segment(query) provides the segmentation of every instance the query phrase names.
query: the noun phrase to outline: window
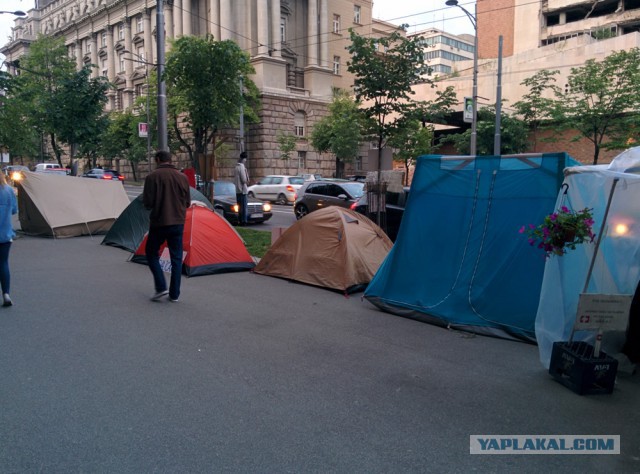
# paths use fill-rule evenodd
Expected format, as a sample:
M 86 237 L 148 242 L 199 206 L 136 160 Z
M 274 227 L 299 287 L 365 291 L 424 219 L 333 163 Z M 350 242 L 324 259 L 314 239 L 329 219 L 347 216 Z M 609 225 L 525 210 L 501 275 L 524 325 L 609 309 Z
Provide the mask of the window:
M 136 84 L 135 87 L 135 97 L 140 97 L 144 95 L 143 92 L 143 84 Z
M 118 40 L 124 40 L 124 24 L 122 23 L 121 22 L 118 26 Z
M 107 33 L 103 31 L 101 34 L 101 47 L 106 47 L 107 45 Z
M 333 59 L 333 74 L 336 75 L 340 75 L 340 57 L 338 56 L 334 56 Z
M 323 183 L 323 184 L 318 183 L 318 184 L 314 183 L 309 185 L 306 192 L 309 193 L 319 195 L 327 195 L 327 185 Z
M 107 62 L 107 60 L 106 58 L 102 58 L 101 61 L 101 68 L 103 78 L 108 76 Z
M 144 31 L 143 20 L 142 15 L 140 15 L 137 17 L 136 24 L 136 32 L 142 32 Z
M 302 169 L 306 168 L 306 156 L 307 152 L 305 151 L 299 151 L 297 152 L 298 162 L 298 168 Z
M 125 71 L 125 61 L 124 54 L 120 54 L 119 57 L 119 72 L 121 72 Z
M 361 7 L 358 5 L 354 5 L 354 23 L 359 24 L 361 23 Z
M 283 44 L 286 40 L 286 18 L 282 17 L 281 16 L 280 25 L 280 39 Z
M 340 15 L 334 14 L 333 17 L 333 32 L 336 33 L 340 33 L 341 28 L 340 23 Z
M 142 61 L 146 61 L 146 57 L 144 47 L 141 47 L 137 48 L 137 58 L 134 58 Z M 138 66 L 144 66 L 144 64 L 140 63 L 138 63 Z
M 116 109 L 119 110 L 123 110 L 124 108 L 124 96 L 123 91 L 122 89 L 118 89 L 116 95 Z
M 305 137 L 305 127 L 306 115 L 304 111 L 299 111 L 295 113 L 294 120 L 294 135 L 298 137 Z
M 92 46 L 91 41 L 89 38 L 86 42 L 86 46 L 85 51 L 87 54 L 91 53 L 92 49 Z
M 355 170 L 358 171 L 362 171 L 363 158 L 362 156 L 358 156 L 355 161 Z
M 270 184 L 282 184 L 283 180 L 283 178 L 281 177 L 271 177 L 272 180 Z

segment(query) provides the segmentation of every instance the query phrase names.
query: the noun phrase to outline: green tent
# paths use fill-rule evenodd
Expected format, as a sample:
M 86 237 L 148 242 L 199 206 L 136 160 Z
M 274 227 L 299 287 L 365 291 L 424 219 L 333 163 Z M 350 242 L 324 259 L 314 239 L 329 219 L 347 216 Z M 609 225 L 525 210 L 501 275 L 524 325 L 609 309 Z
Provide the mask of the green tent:
M 138 195 L 124 210 L 113 224 L 105 236 L 101 244 L 119 247 L 134 253 L 142 241 L 149 228 L 149 215 L 150 211 L 144 208 L 142 201 L 142 195 Z M 190 188 L 190 196 L 192 202 L 199 201 L 205 204 L 209 209 L 213 210 L 213 207 L 206 197 L 194 188 Z

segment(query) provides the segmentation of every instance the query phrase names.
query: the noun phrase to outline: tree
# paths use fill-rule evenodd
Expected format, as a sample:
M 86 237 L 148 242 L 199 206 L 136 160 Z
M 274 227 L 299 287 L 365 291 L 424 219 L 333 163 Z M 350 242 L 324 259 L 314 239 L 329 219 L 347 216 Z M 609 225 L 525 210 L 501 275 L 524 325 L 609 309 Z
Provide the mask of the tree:
M 410 167 L 415 163 L 415 159 L 421 155 L 433 153 L 436 147 L 433 142 L 434 138 L 434 133 L 433 126 L 423 126 L 418 120 L 412 120 L 397 134 L 389 140 L 389 144 L 396 150 L 395 157 L 400 159 L 403 162 L 405 170 L 405 185 L 408 186 L 409 172 Z
M 291 134 L 285 133 L 280 131 L 277 135 L 276 139 L 279 146 L 280 152 L 280 157 L 287 163 L 287 167 L 289 167 L 289 163 L 291 153 L 295 150 L 297 140 L 295 136 Z
M 2 92 L 2 101 L 0 107 L 0 146 L 10 154 L 11 163 L 15 163 L 16 157 L 26 158 L 38 155 L 40 144 L 40 137 L 36 130 L 28 123 L 24 114 L 24 107 L 21 101 L 16 99 L 17 85 L 17 78 L 3 71 L 0 71 L 0 89 Z
M 168 110 L 174 132 L 188 153 L 196 170 L 200 171 L 206 181 L 216 177 L 216 149 L 230 137 L 223 135 L 223 129 L 238 127 L 241 107 L 244 112 L 244 119 L 246 123 L 258 122 L 257 109 L 259 104 L 257 87 L 248 77 L 255 72 L 250 63 L 249 54 L 241 50 L 239 46 L 231 40 L 215 41 L 211 35 L 205 37 L 184 36 L 174 42 L 167 56 L 165 75 L 169 100 Z M 210 164 L 206 152 L 208 144 L 212 144 L 213 151 Z M 204 156 L 205 170 L 200 170 L 200 156 Z M 186 126 L 189 133 L 185 133 L 181 125 Z M 243 86 L 241 90 L 240 81 L 243 77 Z
M 572 140 L 576 141 L 584 137 L 594 145 L 593 164 L 598 164 L 600 149 L 625 149 L 638 131 L 638 122 L 637 111 L 640 106 L 640 48 L 634 48 L 627 51 L 616 51 L 601 61 L 589 60 L 582 67 L 572 68 L 568 80 L 568 88 L 566 92 L 557 92 L 554 117 L 557 126 L 563 129 L 575 130 L 579 133 Z
M 115 111 L 110 114 L 109 121 L 109 125 L 105 132 L 103 137 L 101 150 L 104 157 L 110 160 L 120 158 L 127 160 L 131 164 L 134 180 L 137 180 L 137 164 L 146 159 L 147 151 L 147 142 L 138 136 L 138 123 L 142 121 L 142 117 L 136 114 L 131 110 L 127 110 L 123 112 Z
M 415 114 L 417 103 L 410 97 L 416 93 L 412 89 L 413 85 L 419 82 L 433 82 L 422 78 L 423 74 L 428 71 L 425 61 L 423 38 L 416 36 L 408 39 L 396 30 L 386 37 L 376 38 L 362 36 L 350 29 L 351 44 L 347 48 L 352 57 L 348 64 L 348 71 L 354 75 L 354 89 L 356 101 L 361 104 L 360 109 L 366 118 L 367 129 L 365 133 L 376 138 L 379 151 L 383 148 L 387 139 L 395 134 L 402 128 L 405 117 Z M 378 171 L 381 165 L 381 154 L 379 155 Z
M 516 154 L 525 152 L 528 147 L 528 136 L 529 130 L 527 124 L 523 121 L 503 112 L 501 115 L 501 154 Z M 496 113 L 494 107 L 486 107 L 478 110 L 477 137 L 477 155 L 493 155 L 494 151 L 495 131 L 495 123 Z M 465 132 L 447 136 L 441 141 L 444 143 L 452 143 L 460 153 L 467 154 L 470 152 L 470 130 L 466 130 Z
M 551 71 L 543 69 L 537 72 L 532 76 L 519 83 L 528 88 L 529 92 L 522 96 L 521 100 L 514 103 L 514 108 L 527 124 L 532 132 L 533 141 L 532 144 L 532 150 L 536 149 L 538 131 L 547 124 L 550 125 L 550 121 L 554 115 L 555 105 L 554 97 L 557 97 L 560 93 L 560 88 L 555 85 L 555 75 L 559 74 L 558 70 Z
M 328 108 L 329 114 L 316 123 L 311 132 L 311 144 L 318 152 L 323 153 L 329 152 L 335 154 L 336 164 L 336 178 L 340 175 L 343 168 L 343 163 L 354 161 L 358 154 L 359 145 L 363 138 L 363 117 L 356 102 L 344 91 L 335 91 L 332 102 Z

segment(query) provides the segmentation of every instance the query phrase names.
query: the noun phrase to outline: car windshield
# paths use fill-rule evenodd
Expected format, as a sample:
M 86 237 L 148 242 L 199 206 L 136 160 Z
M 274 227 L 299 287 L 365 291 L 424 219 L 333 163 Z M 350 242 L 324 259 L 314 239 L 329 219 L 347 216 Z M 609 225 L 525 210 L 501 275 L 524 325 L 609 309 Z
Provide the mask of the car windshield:
M 214 181 L 214 196 L 227 196 L 225 195 L 235 196 L 236 192 L 235 186 L 232 182 L 218 181 Z
M 290 184 L 299 185 L 305 184 L 304 183 L 304 178 L 300 177 L 290 177 L 289 180 Z
M 346 189 L 349 193 L 349 194 L 355 198 L 359 198 L 363 195 L 364 183 L 354 182 L 352 183 L 341 183 L 341 186 Z

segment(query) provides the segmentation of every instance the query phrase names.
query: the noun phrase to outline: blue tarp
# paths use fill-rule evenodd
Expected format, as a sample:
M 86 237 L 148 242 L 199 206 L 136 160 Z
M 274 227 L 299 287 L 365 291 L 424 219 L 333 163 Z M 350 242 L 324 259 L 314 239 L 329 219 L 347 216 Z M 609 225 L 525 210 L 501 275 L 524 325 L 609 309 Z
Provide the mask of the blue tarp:
M 541 222 L 545 215 L 553 211 L 565 167 L 580 164 L 564 153 L 549 154 L 475 157 L 423 156 L 418 159 L 407 205 L 396 243 L 365 292 L 365 298 L 386 311 L 424 321 L 490 335 L 535 341 L 534 326 L 545 262 L 544 252 L 530 246 L 519 230 L 524 225 Z

